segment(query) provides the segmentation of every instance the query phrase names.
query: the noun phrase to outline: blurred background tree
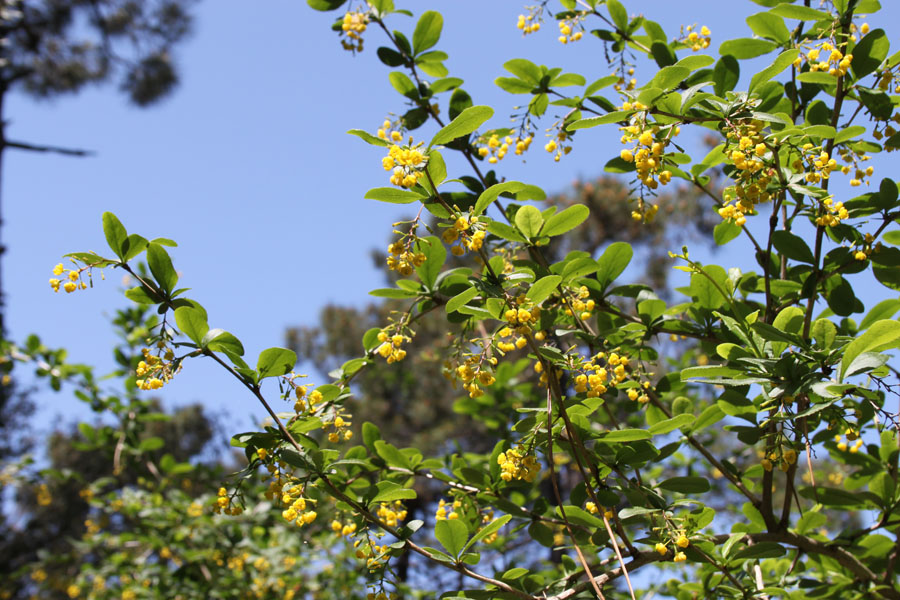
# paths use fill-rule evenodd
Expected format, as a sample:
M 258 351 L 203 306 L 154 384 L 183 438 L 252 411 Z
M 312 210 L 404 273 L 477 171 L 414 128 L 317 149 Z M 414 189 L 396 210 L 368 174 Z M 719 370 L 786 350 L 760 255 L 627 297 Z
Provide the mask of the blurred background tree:
M 89 84 L 116 82 L 132 103 L 142 107 L 151 105 L 171 93 L 178 83 L 178 72 L 173 56 L 176 46 L 190 34 L 192 20 L 191 9 L 196 0 L 0 0 L 0 197 L 2 197 L 2 173 L 3 155 L 7 149 L 81 156 L 90 154 L 85 150 L 46 145 L 8 137 L 8 120 L 4 110 L 8 94 L 18 91 L 36 99 L 46 99 L 78 92 Z M 23 416 L 30 412 L 26 390 L 17 391 L 11 379 L 7 378 L 0 387 L 0 453 L 13 450 L 7 441 L 20 434 Z M 2 264 L 5 248 L 2 235 L 3 211 L 0 203 L 0 339 L 6 336 L 6 314 Z

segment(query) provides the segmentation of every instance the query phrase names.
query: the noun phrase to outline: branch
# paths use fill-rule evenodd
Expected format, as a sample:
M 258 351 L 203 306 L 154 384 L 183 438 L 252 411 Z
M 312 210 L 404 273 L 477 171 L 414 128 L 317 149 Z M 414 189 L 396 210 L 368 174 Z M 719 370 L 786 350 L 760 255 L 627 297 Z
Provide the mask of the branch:
M 29 143 L 6 140 L 0 141 L 0 151 L 6 148 L 12 148 L 34 152 L 62 154 L 62 155 L 82 157 L 92 156 L 96 153 L 90 150 L 67 148 L 55 146 L 28 144 Z

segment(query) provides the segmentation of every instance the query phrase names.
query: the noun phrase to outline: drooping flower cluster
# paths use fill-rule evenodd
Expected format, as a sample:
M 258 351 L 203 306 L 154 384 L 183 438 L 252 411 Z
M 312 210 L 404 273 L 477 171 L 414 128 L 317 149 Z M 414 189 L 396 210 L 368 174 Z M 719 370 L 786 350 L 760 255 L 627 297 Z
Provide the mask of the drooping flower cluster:
M 351 521 L 344 523 L 336 519 L 332 521 L 331 527 L 334 532 L 340 536 L 347 537 L 354 535 L 357 529 L 357 524 Z
M 413 140 L 411 136 L 406 145 L 400 145 L 396 142 L 402 141 L 402 135 L 395 131 L 391 135 L 391 140 L 395 142 L 389 149 L 388 155 L 382 159 L 382 165 L 385 171 L 393 171 L 389 181 L 398 187 L 410 188 L 417 184 L 418 180 L 424 176 L 424 169 L 428 161 L 428 157 L 421 150 L 423 143 L 413 145 Z
M 443 499 L 440 499 L 435 514 L 435 518 L 437 521 L 444 520 L 454 520 L 459 518 L 459 511 L 462 507 L 462 503 L 460 500 L 456 499 L 451 502 L 448 502 Z
M 366 31 L 369 20 L 368 14 L 360 11 L 346 12 L 341 23 L 341 36 L 347 38 L 341 40 L 341 44 L 344 49 L 353 52 L 359 52 L 363 50 L 363 44 L 362 33 Z
M 394 270 L 404 276 L 408 276 L 412 274 L 415 268 L 424 264 L 427 258 L 423 252 L 415 250 L 415 236 L 407 236 L 402 239 L 394 242 L 389 245 L 387 249 L 389 254 L 386 260 L 389 270 Z
M 398 500 L 391 503 L 384 502 L 380 503 L 379 507 L 376 514 L 384 523 L 390 527 L 396 527 L 406 519 L 407 515 L 407 511 L 401 501 Z
M 622 110 L 638 110 L 631 119 L 629 124 L 621 128 L 623 133 L 620 139 L 621 143 L 632 147 L 624 149 L 620 152 L 620 158 L 629 163 L 634 163 L 638 181 L 651 190 L 656 189 L 659 184 L 666 185 L 672 180 L 672 172 L 665 168 L 665 152 L 671 138 L 681 132 L 678 127 L 661 127 L 656 124 L 652 124 L 647 121 L 647 107 L 639 102 L 625 102 Z
M 579 41 L 583 36 L 583 26 L 580 19 L 576 17 L 570 17 L 572 18 L 561 19 L 558 23 L 560 34 L 558 38 L 558 41 L 563 44 Z
M 843 452 L 848 451 L 851 453 L 857 453 L 863 444 L 863 440 L 859 437 L 859 433 L 850 427 L 845 430 L 846 443 L 839 434 L 834 436 L 834 440 L 837 445 L 838 450 Z
M 467 250 L 476 252 L 482 248 L 486 234 L 486 230 L 484 225 L 480 223 L 478 217 L 472 216 L 460 215 L 454 221 L 451 226 L 446 229 L 442 235 L 443 242 L 451 245 L 450 250 L 454 256 L 462 256 Z
M 293 522 L 299 527 L 311 524 L 317 517 L 316 511 L 308 508 L 308 504 L 314 501 L 303 497 L 303 486 L 294 484 L 281 495 L 282 504 L 287 507 L 282 513 L 282 517 L 289 522 Z
M 822 214 L 816 218 L 815 222 L 817 226 L 830 227 L 836 226 L 843 220 L 849 219 L 849 212 L 844 206 L 843 202 L 834 202 L 832 197 L 827 197 L 821 201 Z
M 625 381 L 628 375 L 627 370 L 630 362 L 629 357 L 613 352 L 608 355 L 604 352 L 599 352 L 588 360 L 582 363 L 578 368 L 579 374 L 574 377 L 575 391 L 579 393 L 585 393 L 589 398 L 598 397 Z
M 523 480 L 527 482 L 533 482 L 540 471 L 540 466 L 533 454 L 528 453 L 520 447 L 517 447 L 500 453 L 497 458 L 497 462 L 501 468 L 500 478 L 507 482 L 514 479 Z
M 217 514 L 223 514 L 234 516 L 239 515 L 244 511 L 240 506 L 233 503 L 233 496 L 230 496 L 225 488 L 221 486 L 218 491 L 213 507 L 213 512 Z
M 521 30 L 524 35 L 535 33 L 540 30 L 540 22 L 536 19 L 534 14 L 524 15 L 520 14 L 518 17 L 517 28 Z
M 171 348 L 167 348 L 164 342 L 160 340 L 157 344 L 158 353 L 154 356 L 149 348 L 142 348 L 143 359 L 138 364 L 135 372 L 136 378 L 135 385 L 142 390 L 153 390 L 160 389 L 173 378 L 174 374 L 181 370 L 181 362 L 175 366 L 173 362 L 174 354 Z
M 329 421 L 323 422 L 322 429 L 326 430 L 330 428 L 334 429 L 327 434 L 328 441 L 332 443 L 337 443 L 340 441 L 349 441 L 354 434 L 350 428 L 353 424 L 349 420 L 350 416 L 339 414 L 344 410 L 339 406 L 338 413 Z
M 528 150 L 533 140 L 533 136 L 529 134 L 524 138 L 519 135 L 514 138 L 504 133 L 510 130 L 504 130 L 500 132 L 493 132 L 480 136 L 476 142 L 479 156 L 486 158 L 490 164 L 495 164 L 506 156 L 511 148 L 516 155 L 521 155 Z
M 834 40 L 833 39 L 818 40 L 794 61 L 794 65 L 799 68 L 804 60 L 808 63 L 811 72 L 824 72 L 836 77 L 845 76 L 850 67 L 853 59 L 853 54 L 844 54 L 835 46 Z
M 708 48 L 711 42 L 711 32 L 708 27 L 704 25 L 698 31 L 695 25 L 683 27 L 681 40 L 680 41 L 691 48 L 695 52 Z
M 496 382 L 495 377 L 490 367 L 497 364 L 497 358 L 485 359 L 482 355 L 468 357 L 464 363 L 459 365 L 454 372 L 461 382 L 471 398 L 476 398 L 481 397 L 484 393 L 480 386 L 489 386 Z
M 774 174 L 768 163 L 772 158 L 772 150 L 764 139 L 763 131 L 765 124 L 758 120 L 743 120 L 726 133 L 727 145 L 724 151 L 735 170 L 731 177 L 735 180 L 734 186 L 727 188 L 724 194 L 725 204 L 717 211 L 723 219 L 733 219 L 736 225 L 743 226 L 746 222 L 746 215 L 754 213 L 756 204 L 771 201 L 771 194 L 766 190 Z M 797 167 L 802 173 L 804 169 L 802 163 Z
M 404 359 L 407 353 L 401 347 L 404 342 L 408 342 L 411 338 L 401 332 L 401 329 L 395 326 L 389 326 L 378 333 L 377 340 L 382 343 L 376 348 L 376 352 L 390 364 Z
M 61 285 L 66 293 L 71 293 L 79 289 L 85 289 L 89 286 L 82 279 L 81 274 L 83 270 L 68 270 L 64 284 L 62 279 L 55 278 L 51 278 L 49 282 L 54 292 L 59 292 Z M 53 268 L 53 274 L 58 277 L 66 270 L 61 262 Z
M 590 319 L 595 308 L 596 304 L 594 300 L 589 298 L 589 289 L 585 286 L 581 286 L 578 290 L 573 293 L 564 312 L 568 316 L 572 316 L 576 313 L 583 322 Z

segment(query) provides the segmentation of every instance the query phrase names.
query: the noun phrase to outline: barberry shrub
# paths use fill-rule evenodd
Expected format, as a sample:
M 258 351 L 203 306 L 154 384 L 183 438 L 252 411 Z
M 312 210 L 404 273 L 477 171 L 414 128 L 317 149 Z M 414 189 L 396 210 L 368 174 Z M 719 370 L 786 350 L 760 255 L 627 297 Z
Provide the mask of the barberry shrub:
M 533 7 L 508 26 L 541 36 L 541 22 L 556 21 L 559 42 L 610 60 L 600 73 L 568 73 L 522 59 L 510 59 L 496 85 L 527 100 L 513 127 L 495 127 L 495 108 L 476 104 L 443 64 L 441 13 L 426 10 L 414 22 L 390 0 L 371 0 L 339 15 L 334 26 L 344 48 L 369 59 L 362 40 L 376 38 L 377 58 L 391 70 L 389 80 L 408 105 L 374 131 L 352 129 L 389 174 L 365 198 L 419 208 L 419 216 L 394 233 L 386 264 L 399 275 L 394 287 L 372 291 L 375 296 L 406 300 L 406 308 L 363 336 L 358 354 L 316 386 L 295 373 L 296 353 L 274 346 L 249 362 L 236 335 L 210 326 L 202 305 L 184 295 L 164 241 L 129 233 L 112 213 L 102 217 L 112 256 L 74 252 L 64 289 L 74 293 L 94 269 L 122 269 L 138 283 L 125 296 L 162 314 L 145 332 L 148 348 L 133 359 L 131 386 L 154 391 L 174 381 L 181 366 L 194 359 L 214 360 L 266 408 L 272 424 L 232 438 L 248 458 L 247 474 L 261 470 L 269 480 L 262 498 L 239 476 L 228 483 L 205 508 L 225 519 L 268 510 L 316 548 L 346 548 L 358 595 L 538 599 L 643 597 L 652 592 L 675 598 L 899 598 L 900 508 L 897 371 L 886 352 L 900 346 L 899 299 L 868 305 L 853 290 L 868 275 L 890 290 L 900 289 L 900 202 L 895 181 L 875 176 L 870 157 L 899 148 L 900 52 L 890 54 L 889 34 L 862 21 L 878 23 L 878 0 L 828 0 L 817 7 L 773 0 L 754 0 L 761 10 L 746 20 L 754 36 L 723 41 L 715 57 L 709 51 L 715 33 L 701 24 L 670 31 L 646 17 L 632 16 L 620 0 L 562 0 Z M 617 241 L 595 257 L 574 247 L 562 260 L 548 261 L 544 248 L 588 219 L 587 206 L 543 209 L 540 182 L 506 180 L 501 167 L 509 153 L 538 161 L 532 140 L 547 133 L 541 148 L 555 161 L 609 134 L 623 144 L 605 168 L 630 180 L 634 222 L 648 224 L 657 218 L 657 189 L 677 185 L 701 191 L 721 220 L 712 233 L 716 244 L 747 244 L 741 264 L 701 264 L 684 247 L 671 249 L 671 259 L 689 278 L 673 304 L 647 285 L 620 281 L 633 255 L 629 244 Z M 416 351 L 416 322 L 428 314 L 445 317 L 453 338 L 441 348 L 446 384 L 459 390 L 458 412 L 474 420 L 490 418 L 488 451 L 455 452 L 451 443 L 435 456 L 393 445 L 373 424 L 353 421 L 353 379 L 365 369 L 386 369 Z M 716 140 L 696 158 L 679 135 L 696 128 Z M 417 502 L 424 485 L 438 488 L 441 499 L 425 513 Z M 340 10 L 344 0 L 308 0 L 318 10 Z M 740 76 L 747 58 L 765 62 L 750 78 Z M 431 571 L 428 579 L 406 576 L 410 563 Z M 471 259 L 464 267 L 447 255 Z

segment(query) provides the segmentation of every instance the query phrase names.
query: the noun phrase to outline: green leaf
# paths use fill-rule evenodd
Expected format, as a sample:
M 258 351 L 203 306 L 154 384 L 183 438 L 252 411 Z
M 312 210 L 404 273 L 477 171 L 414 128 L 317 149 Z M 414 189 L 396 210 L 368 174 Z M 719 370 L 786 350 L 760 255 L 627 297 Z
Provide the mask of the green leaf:
M 724 220 L 715 226 L 713 234 L 714 239 L 717 245 L 724 245 L 738 237 L 742 231 L 742 227 L 735 224 L 730 220 Z
M 789 259 L 811 264 L 815 264 L 815 259 L 812 251 L 802 238 L 784 230 L 777 230 L 772 235 L 772 241 L 775 248 L 784 256 Z
M 488 537 L 496 532 L 512 519 L 511 515 L 505 515 L 498 518 L 489 523 L 475 534 L 464 546 L 460 552 L 465 552 L 476 543 Z
M 175 309 L 174 314 L 176 323 L 181 332 L 195 343 L 200 345 L 209 328 L 206 320 L 206 316 L 202 310 L 192 307 L 185 306 Z
M 458 557 L 462 550 L 466 545 L 468 538 L 468 530 L 465 524 L 458 519 L 444 519 L 437 522 L 435 526 L 435 537 L 449 554 L 454 557 Z
M 478 295 L 478 289 L 473 286 L 456 295 L 447 302 L 445 309 L 448 314 L 456 311 Z
M 505 69 L 522 80 L 534 86 L 539 84 L 542 76 L 542 72 L 540 67 L 528 60 L 527 59 L 511 59 L 502 65 Z
M 752 93 L 764 83 L 768 81 L 788 68 L 799 55 L 799 50 L 795 49 L 791 49 L 783 52 L 774 60 L 772 64 L 755 74 L 751 79 L 748 91 Z
M 520 232 L 528 238 L 533 238 L 537 236 L 544 222 L 540 211 L 535 207 L 531 205 L 524 205 L 516 212 L 515 219 L 515 223 Z
M 614 242 L 608 247 L 597 261 L 599 268 L 597 271 L 597 278 L 603 288 L 607 287 L 610 284 L 623 272 L 630 262 L 633 255 L 633 251 L 630 245 L 625 242 Z
M 885 319 L 891 319 L 900 309 L 900 299 L 887 299 L 880 302 L 870 309 L 859 325 L 858 330 L 863 331 L 877 321 Z
M 878 352 L 900 346 L 900 321 L 889 319 L 883 319 L 875 322 L 862 334 L 847 345 L 842 356 L 839 381 L 843 380 L 844 375 L 850 365 L 857 356 L 864 352 Z
M 786 18 L 800 20 L 811 20 L 816 21 L 833 18 L 829 13 L 810 8 L 805 6 L 788 4 L 780 4 L 768 11 L 774 14 Z
M 730 55 L 739 60 L 754 58 L 769 53 L 777 47 L 775 43 L 764 40 L 752 38 L 738 38 L 740 39 L 727 40 L 720 45 L 719 51 L 720 55 Z
M 548 275 L 535 282 L 528 291 L 527 296 L 534 304 L 539 304 L 549 297 L 563 279 L 558 275 Z
M 144 238 L 137 234 L 129 234 L 123 246 L 124 260 L 128 261 L 135 257 L 145 250 L 149 242 Z M 153 242 L 162 245 L 168 245 L 175 246 L 176 244 L 172 241 L 170 245 L 163 242 L 171 242 L 162 238 L 153 239 Z
M 172 264 L 170 257 L 163 247 L 158 244 L 150 243 L 147 248 L 147 254 L 148 264 L 153 275 L 160 288 L 169 294 L 174 290 L 178 280 L 178 276 Z
M 657 484 L 657 487 L 664 490 L 688 494 L 693 494 L 704 493 L 710 490 L 710 486 L 709 482 L 706 478 L 685 476 L 686 477 L 675 477 L 667 479 Z
M 411 500 L 417 497 L 415 490 L 410 488 L 405 488 L 396 483 L 389 481 L 382 481 L 377 484 L 378 491 L 371 501 L 372 503 L 379 502 L 393 502 L 399 500 Z
M 668 90 L 675 87 L 686 79 L 692 71 L 684 66 L 672 65 L 661 68 L 657 73 L 644 87 L 644 89 L 653 88 L 659 88 L 663 90 Z
M 406 97 L 415 100 L 418 96 L 418 90 L 415 84 L 405 73 L 398 71 L 389 73 L 389 80 L 392 86 L 397 92 Z
M 724 418 L 725 414 L 717 405 L 711 405 L 702 411 L 690 429 L 690 433 L 694 434 Z
M 601 441 L 606 442 L 618 443 L 650 439 L 652 436 L 648 430 L 640 429 L 618 429 L 616 430 L 611 430 L 604 434 L 600 439 Z
M 848 141 L 866 132 L 866 127 L 855 125 L 844 128 L 835 134 L 834 139 L 835 145 Z
M 439 12 L 433 11 L 425 11 L 421 16 L 415 28 L 412 39 L 413 49 L 413 54 L 418 54 L 436 45 L 440 37 L 443 25 L 443 17 Z
M 369 295 L 376 297 L 380 297 L 398 299 L 413 298 L 418 295 L 416 292 L 409 290 L 394 288 L 380 288 L 369 291 Z
M 882 29 L 874 29 L 861 39 L 858 44 L 854 47 L 852 52 L 853 56 L 851 63 L 851 69 L 855 77 L 859 79 L 875 71 L 879 67 L 886 57 L 889 50 L 890 43 L 885 33 Z
M 265 350 L 260 354 L 257 363 L 257 371 L 259 380 L 269 377 L 277 377 L 289 373 L 294 367 L 297 361 L 297 356 L 295 352 L 286 348 L 274 347 Z
M 418 252 L 422 252 L 426 255 L 426 259 L 425 263 L 415 269 L 420 279 L 427 289 L 433 289 L 436 280 L 446 259 L 447 252 L 441 239 L 435 236 L 428 236 L 430 237 L 420 239 L 416 246 Z
M 110 248 L 120 259 L 124 259 L 125 252 L 124 245 L 128 237 L 126 229 L 115 215 L 110 212 L 104 212 L 102 216 L 102 221 L 104 233 L 108 244 Z
M 429 149 L 433 146 L 446 144 L 460 137 L 469 135 L 485 122 L 492 117 L 494 112 L 492 108 L 488 106 L 472 106 L 462 111 L 456 118 L 443 128 L 437 132 L 428 145 Z
M 136 286 L 138 287 L 131 288 L 125 291 L 125 296 L 134 302 L 141 304 L 154 304 L 162 302 L 163 298 L 148 290 L 141 286 Z
M 140 442 L 138 450 L 142 452 L 147 452 L 157 450 L 163 447 L 165 443 L 163 439 L 159 437 L 149 437 L 144 439 Z
M 553 236 L 559 235 L 567 232 L 575 228 L 588 218 L 590 211 L 588 207 L 580 204 L 576 204 L 556 213 L 546 220 L 546 222 L 541 232 L 542 235 Z
M 347 0 L 307 0 L 308 5 L 315 10 L 322 11 L 332 11 L 337 9 L 344 4 Z
M 608 113 L 604 115 L 580 119 L 572 122 L 565 128 L 569 131 L 588 128 L 605 124 L 622 122 L 627 120 L 635 112 L 632 110 L 622 110 Z
M 229 332 L 217 328 L 215 329 L 209 329 L 203 337 L 200 343 L 201 347 L 207 348 L 212 351 L 229 353 L 238 356 L 243 356 L 244 349 L 239 339 Z
M 692 295 L 697 298 L 697 301 L 701 307 L 708 309 L 716 309 L 720 307 L 729 300 L 708 276 L 700 273 L 692 273 L 690 281 L 691 281 L 690 290 Z
M 515 193 L 525 188 L 526 184 L 516 181 L 509 181 L 501 183 L 494 184 L 483 191 L 479 196 L 472 211 L 473 215 L 477 216 L 483 213 L 485 209 L 503 193 Z
M 611 17 L 618 30 L 622 32 L 626 32 L 628 27 L 629 21 L 627 12 L 625 8 L 619 0 L 607 0 L 607 7 Z
M 762 38 L 770 39 L 782 45 L 790 39 L 790 32 L 784 22 L 783 18 L 768 12 L 762 12 L 747 17 L 746 22 L 753 32 Z
M 741 560 L 767 558 L 776 558 L 785 554 L 786 549 L 776 542 L 758 542 L 751 546 L 747 546 L 743 548 L 735 554 L 732 560 Z
M 395 204 L 407 204 L 423 200 L 423 196 L 411 191 L 401 189 L 385 187 L 371 189 L 365 193 L 364 198 Z
M 357 129 L 350 129 L 347 133 L 358 137 L 371 145 L 374 145 L 384 147 L 390 147 L 391 143 L 388 141 L 377 137 L 363 130 Z
M 695 418 L 693 414 L 681 414 L 675 417 L 656 423 L 649 427 L 648 431 L 653 435 L 663 435 L 692 423 Z

